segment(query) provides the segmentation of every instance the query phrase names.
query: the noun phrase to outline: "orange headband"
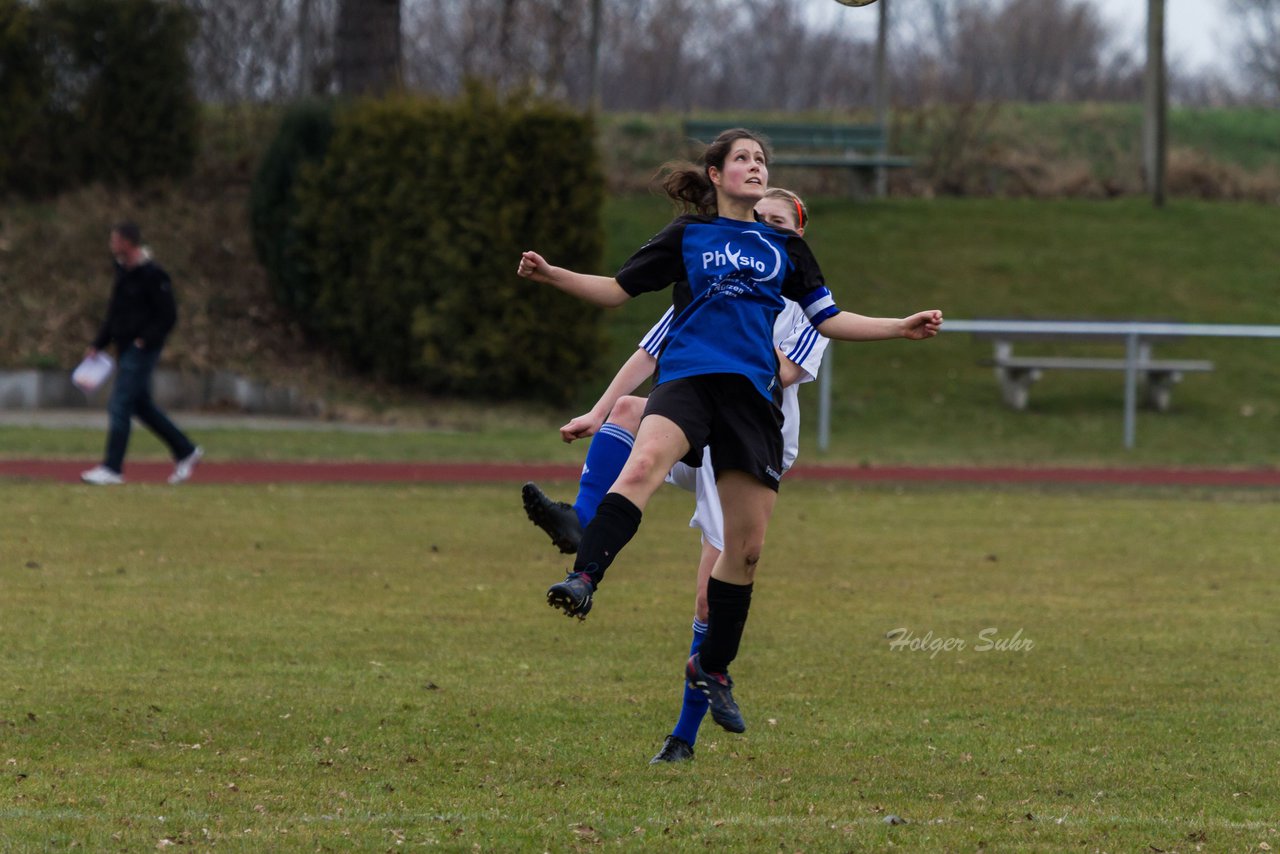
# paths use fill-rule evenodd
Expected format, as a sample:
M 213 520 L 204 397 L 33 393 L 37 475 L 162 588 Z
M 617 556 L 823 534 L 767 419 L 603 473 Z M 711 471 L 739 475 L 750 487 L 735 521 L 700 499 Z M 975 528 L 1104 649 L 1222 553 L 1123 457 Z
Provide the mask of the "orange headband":
M 798 197 L 793 196 L 793 200 L 796 207 L 798 219 L 798 227 L 803 228 L 804 226 L 804 217 L 802 204 Z

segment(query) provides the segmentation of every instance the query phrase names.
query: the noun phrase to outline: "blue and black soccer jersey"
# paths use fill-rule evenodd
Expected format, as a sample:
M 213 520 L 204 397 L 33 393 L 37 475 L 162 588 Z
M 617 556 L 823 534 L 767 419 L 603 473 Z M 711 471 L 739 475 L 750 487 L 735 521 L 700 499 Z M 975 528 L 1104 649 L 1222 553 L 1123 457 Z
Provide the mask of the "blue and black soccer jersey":
M 778 365 L 773 343 L 773 323 L 784 306 L 784 296 L 800 304 L 814 327 L 839 312 L 812 254 L 800 236 L 767 225 L 716 217 L 688 215 L 677 218 L 629 259 L 615 278 L 630 296 L 674 285 L 674 314 L 658 364 L 655 384 L 704 374 L 727 373 L 743 375 L 768 399 L 774 398 Z

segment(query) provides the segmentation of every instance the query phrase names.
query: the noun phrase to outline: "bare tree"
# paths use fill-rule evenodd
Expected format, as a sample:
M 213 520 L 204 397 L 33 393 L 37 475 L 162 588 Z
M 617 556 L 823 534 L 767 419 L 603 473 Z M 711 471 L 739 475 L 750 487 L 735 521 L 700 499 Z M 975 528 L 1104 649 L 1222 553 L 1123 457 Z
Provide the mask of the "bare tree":
M 197 93 L 202 101 L 224 103 L 271 101 L 325 92 L 330 78 L 334 0 L 231 0 L 183 0 L 198 20 L 198 30 L 190 54 Z
M 854 38 L 839 25 L 857 13 L 846 10 L 824 31 L 815 28 L 803 5 L 783 0 L 740 0 L 729 17 L 716 20 L 709 46 L 716 56 L 715 64 L 704 66 L 713 85 L 697 84 L 710 98 L 698 105 L 709 109 L 721 104 L 742 108 L 796 111 L 871 103 L 873 76 L 873 49 L 870 40 Z M 751 55 L 744 57 L 740 44 L 749 33 L 752 45 Z
M 910 46 L 912 54 L 931 56 L 935 61 L 945 64 L 954 64 L 958 21 L 963 13 L 976 11 L 986 15 L 990 12 L 991 0 L 899 0 L 900 6 L 895 9 L 894 24 L 895 38 L 900 45 Z
M 1094 5 L 1084 0 L 902 0 L 894 17 L 893 84 L 897 104 L 927 103 L 938 100 L 960 103 L 971 99 L 1028 100 L 1132 99 L 1141 93 L 1140 58 L 1106 29 Z
M 496 8 L 476 8 L 481 5 L 467 0 L 427 0 L 418 3 L 411 0 L 405 6 L 403 23 L 405 52 L 404 63 L 405 85 L 412 90 L 452 93 L 460 89 L 463 79 L 469 76 L 495 80 L 502 67 L 496 34 L 500 28 Z
M 335 35 L 336 51 L 336 81 L 339 92 L 346 95 L 383 94 L 401 86 L 401 0 L 339 0 Z
M 1232 0 L 1232 8 L 1239 17 L 1243 39 L 1240 63 L 1249 80 L 1259 91 L 1263 97 L 1274 102 L 1280 102 L 1280 0 Z
M 653 0 L 649 2 L 620 3 L 605 23 L 606 50 L 603 71 L 605 105 L 617 109 L 653 109 L 655 104 L 665 104 L 667 108 L 690 109 L 697 99 L 694 89 L 706 84 L 711 71 L 705 68 L 699 73 L 696 46 L 706 31 L 706 0 Z M 695 14 L 695 10 L 704 10 L 704 15 Z
M 453 95 L 468 77 L 489 81 L 501 90 L 523 89 L 581 104 L 591 95 L 591 0 L 181 0 L 199 14 L 200 32 L 193 57 L 200 97 L 223 102 L 281 100 L 313 93 L 382 91 L 401 82 L 410 90 Z M 871 71 L 874 53 L 872 13 L 795 0 L 609 0 L 603 4 L 598 74 L 601 107 L 608 110 L 769 109 L 792 111 L 865 109 L 873 106 Z M 1135 54 L 1116 48 L 1088 0 L 897 0 L 889 62 L 896 104 L 977 99 L 1035 100 L 1137 96 L 1142 81 Z M 1234 0 L 1245 9 L 1274 9 L 1280 0 Z M 1259 45 L 1272 46 L 1275 41 L 1261 28 Z M 1182 91 L 1198 92 L 1189 80 Z
M 954 79 L 976 97 L 1031 101 L 1087 98 L 1096 89 L 1108 38 L 1095 7 L 1083 0 L 1010 0 L 992 14 L 977 6 L 961 10 L 957 21 L 954 60 Z
M 566 98 L 579 82 L 585 87 L 587 32 L 586 0 L 406 0 L 405 17 L 405 84 L 415 90 L 449 93 L 457 91 L 465 78 L 479 78 L 501 88 L 526 87 L 544 93 Z
M 870 58 L 841 33 L 817 29 L 793 0 L 611 0 L 603 5 L 599 76 L 602 107 L 617 110 L 689 109 L 697 107 L 806 109 L 819 104 L 842 105 L 856 102 L 867 94 L 858 67 Z M 456 91 L 464 77 L 480 77 L 503 88 L 520 87 L 581 103 L 591 94 L 590 0 L 406 0 L 406 81 L 411 88 L 442 92 Z M 743 44 L 758 44 L 754 51 L 744 51 Z

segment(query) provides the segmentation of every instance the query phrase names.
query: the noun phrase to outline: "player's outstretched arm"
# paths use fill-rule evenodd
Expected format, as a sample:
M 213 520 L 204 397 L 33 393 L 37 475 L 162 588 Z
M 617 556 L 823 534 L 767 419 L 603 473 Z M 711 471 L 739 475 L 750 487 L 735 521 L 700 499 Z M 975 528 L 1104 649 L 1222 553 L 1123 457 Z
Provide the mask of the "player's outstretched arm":
M 517 271 L 518 275 L 537 282 L 549 284 L 569 294 L 602 307 L 616 307 L 627 301 L 631 297 L 613 278 L 597 275 L 583 274 L 549 264 L 537 252 L 527 251 L 522 254 Z
M 844 311 L 825 320 L 816 327 L 821 334 L 831 339 L 850 341 L 872 341 L 902 338 L 921 340 L 936 336 L 943 322 L 941 310 L 925 310 L 904 318 L 875 318 Z
M 656 366 L 656 358 L 642 348 L 637 350 L 619 370 L 605 391 L 590 411 L 574 418 L 560 429 L 562 440 L 567 443 L 594 435 L 605 421 L 620 398 L 635 391 L 643 381 L 652 375 Z

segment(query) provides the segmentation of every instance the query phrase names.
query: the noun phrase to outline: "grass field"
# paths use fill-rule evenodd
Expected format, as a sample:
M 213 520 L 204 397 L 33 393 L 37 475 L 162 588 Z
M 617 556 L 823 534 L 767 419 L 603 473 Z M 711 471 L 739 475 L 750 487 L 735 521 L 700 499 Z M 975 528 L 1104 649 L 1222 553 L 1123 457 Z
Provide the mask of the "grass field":
M 693 764 L 652 769 L 646 764 L 674 719 L 688 630 L 695 547 L 684 494 L 662 492 L 582 625 L 551 612 L 541 594 L 565 565 L 521 515 L 514 487 L 131 487 L 123 491 L 0 482 L 0 850 L 152 850 L 172 843 L 232 850 L 588 850 L 601 847 L 662 850 L 909 851 L 1257 851 L 1279 847 L 1274 806 L 1280 799 L 1276 699 L 1275 498 L 1271 493 L 894 489 L 792 484 L 779 504 L 736 677 L 749 732 L 732 737 L 706 724 Z M 893 648 L 887 634 L 905 627 L 925 648 Z M 1020 641 L 1021 649 L 984 648 L 983 637 Z M 952 639 L 966 647 L 931 651 L 927 643 Z

